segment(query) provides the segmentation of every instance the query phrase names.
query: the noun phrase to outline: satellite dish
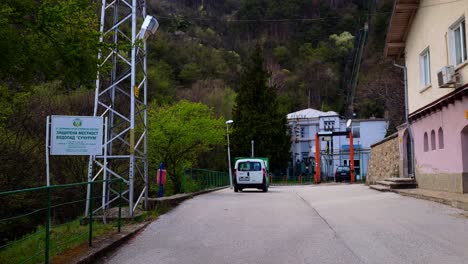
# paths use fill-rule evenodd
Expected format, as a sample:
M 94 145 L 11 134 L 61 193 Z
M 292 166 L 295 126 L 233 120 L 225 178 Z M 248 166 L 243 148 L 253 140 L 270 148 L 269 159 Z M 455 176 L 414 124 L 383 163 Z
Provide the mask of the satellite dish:
M 348 119 L 350 120 L 347 120 L 346 125 L 347 128 L 350 128 L 352 123 L 352 119 Z

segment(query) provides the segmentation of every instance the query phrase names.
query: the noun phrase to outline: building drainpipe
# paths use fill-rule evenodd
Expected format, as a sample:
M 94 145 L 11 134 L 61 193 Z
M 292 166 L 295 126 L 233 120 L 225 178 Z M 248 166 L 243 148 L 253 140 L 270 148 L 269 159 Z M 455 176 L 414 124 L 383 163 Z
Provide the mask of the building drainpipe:
M 411 166 L 410 170 L 411 172 L 410 177 L 415 178 L 415 165 L 414 160 L 415 162 L 414 155 L 414 144 L 413 137 L 411 129 L 411 125 L 409 119 L 409 115 L 408 94 L 407 74 L 407 70 L 406 66 L 399 65 L 394 62 L 394 66 L 399 68 L 403 70 L 404 74 L 404 82 L 405 102 L 405 116 L 406 124 L 408 132 L 410 143 L 411 157 L 407 157 L 411 159 Z

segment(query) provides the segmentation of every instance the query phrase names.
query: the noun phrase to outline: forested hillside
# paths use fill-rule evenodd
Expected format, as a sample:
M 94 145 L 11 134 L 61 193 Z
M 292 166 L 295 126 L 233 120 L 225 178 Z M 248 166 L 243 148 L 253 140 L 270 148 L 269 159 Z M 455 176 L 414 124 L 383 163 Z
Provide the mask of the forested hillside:
M 210 98 L 225 98 L 224 106 L 213 105 L 219 113 L 226 114 L 224 109 L 229 109 L 239 85 L 239 60 L 243 60 L 256 43 L 261 43 L 264 49 L 266 65 L 271 74 L 269 83 L 278 89 L 282 110 L 286 113 L 310 107 L 326 111 L 331 110 L 350 116 L 354 113 L 356 118 L 387 117 L 392 120 L 392 129 L 402 121 L 402 86 L 398 69 L 382 58 L 386 28 L 393 4 L 391 0 L 372 1 L 292 0 L 235 0 L 221 1 L 199 0 L 178 0 L 174 1 L 150 1 L 150 7 L 157 16 L 165 31 L 163 37 L 157 37 L 151 48 L 156 66 L 165 68 L 156 76 L 171 76 L 172 89 L 166 90 L 164 84 L 153 83 L 156 91 L 161 89 L 159 100 L 186 98 L 210 103 L 205 94 L 210 94 Z M 359 45 L 365 43 L 359 57 Z M 361 57 L 361 65 L 358 76 L 358 62 Z M 353 82 L 357 84 L 353 92 Z M 369 27 L 365 33 L 366 22 Z
M 151 106 L 171 105 L 183 99 L 203 103 L 212 108 L 216 117 L 230 118 L 240 82 L 241 64 L 258 43 L 263 49 L 265 66 L 270 73 L 268 85 L 277 89 L 280 110 L 283 114 L 309 107 L 325 111 L 332 110 L 349 116 L 351 90 L 356 77 L 359 46 L 366 38 L 352 109 L 356 118 L 381 117 L 388 116 L 392 121 L 392 128 L 401 123 L 403 106 L 402 101 L 402 85 L 398 70 L 382 58 L 386 27 L 392 6 L 392 0 L 366 1 L 316 0 L 152 0 L 148 2 L 148 12 L 158 18 L 161 29 L 148 41 L 149 87 Z M 2 191 L 40 185 L 45 182 L 44 140 L 45 116 L 53 114 L 92 115 L 98 47 L 99 3 L 87 0 L 45 0 L 40 2 L 33 0 L 5 0 L 0 5 L 0 94 L 0 152 L 0 184 Z M 86 173 L 86 157 L 65 157 L 51 169 L 56 183 L 84 181 Z M 227 162 L 217 154 L 225 152 L 223 144 L 208 153 L 200 153 L 199 165 L 207 168 L 224 169 Z M 370 30 L 365 31 L 366 22 Z

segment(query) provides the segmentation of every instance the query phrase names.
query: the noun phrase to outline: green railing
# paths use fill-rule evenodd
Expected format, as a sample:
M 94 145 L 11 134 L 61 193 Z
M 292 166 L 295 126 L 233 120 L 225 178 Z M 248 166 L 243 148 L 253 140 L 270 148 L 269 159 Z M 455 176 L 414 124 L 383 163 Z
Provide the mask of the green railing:
M 282 176 L 276 175 L 278 176 L 271 175 L 270 178 L 270 185 L 302 185 L 313 184 L 314 182 L 314 175 L 307 174 L 309 175 L 295 176 Z M 322 183 L 327 183 L 334 182 L 334 178 L 333 177 L 329 177 L 324 179 L 322 177 L 321 182 Z M 364 176 L 359 179 L 356 179 L 355 183 L 365 183 L 366 180 L 366 176 Z
M 86 242 L 92 247 L 93 237 L 115 230 L 119 232 L 122 224 L 121 217 L 122 194 L 123 182 L 120 178 L 112 180 L 87 182 L 39 187 L 12 191 L 0 192 L 0 203 L 3 207 L 0 211 L 0 256 L 0 263 L 50 263 L 52 256 L 60 254 L 68 249 Z M 100 210 L 102 204 L 102 186 L 104 182 L 115 191 L 118 207 L 114 221 L 106 220 L 106 214 Z M 90 214 L 84 218 L 82 218 L 87 200 L 85 191 L 89 185 L 91 191 L 90 200 Z M 102 215 L 98 218 L 95 212 L 101 212 Z M 98 219 L 103 221 L 95 221 Z
M 183 192 L 194 192 L 213 188 L 220 187 L 229 186 L 230 182 L 229 180 L 229 176 L 228 172 L 223 172 L 201 169 L 190 168 L 188 169 L 184 169 L 183 186 Z
M 270 185 L 293 185 L 310 184 L 314 183 L 314 176 L 309 174 L 310 175 L 296 176 L 289 176 L 289 177 L 285 175 L 284 176 L 280 175 L 270 175 Z

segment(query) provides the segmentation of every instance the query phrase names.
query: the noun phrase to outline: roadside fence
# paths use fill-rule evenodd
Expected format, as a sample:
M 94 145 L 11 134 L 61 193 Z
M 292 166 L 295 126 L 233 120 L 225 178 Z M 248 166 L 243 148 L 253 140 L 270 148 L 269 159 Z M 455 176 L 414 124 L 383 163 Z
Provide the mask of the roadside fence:
M 10 191 L 0 192 L 0 203 L 3 207 L 0 211 L 0 263 L 50 263 L 52 257 L 61 253 L 71 248 L 87 242 L 91 248 L 94 237 L 113 231 L 121 232 L 122 220 L 121 215 L 124 183 L 120 178 L 111 180 L 75 183 L 40 187 Z M 116 191 L 118 208 L 106 209 L 102 210 L 102 184 L 106 184 Z M 88 216 L 82 218 L 87 200 L 86 195 L 87 185 L 91 188 L 90 203 L 90 212 Z
M 184 169 L 183 183 L 183 192 L 194 192 L 214 188 L 218 187 L 229 186 L 230 183 L 229 178 L 229 172 L 222 172 L 203 169 L 189 168 Z
M 303 185 L 310 184 L 314 183 L 314 177 L 313 175 L 309 175 L 289 176 L 289 177 L 285 175 L 272 175 L 271 173 L 270 178 L 270 185 Z

